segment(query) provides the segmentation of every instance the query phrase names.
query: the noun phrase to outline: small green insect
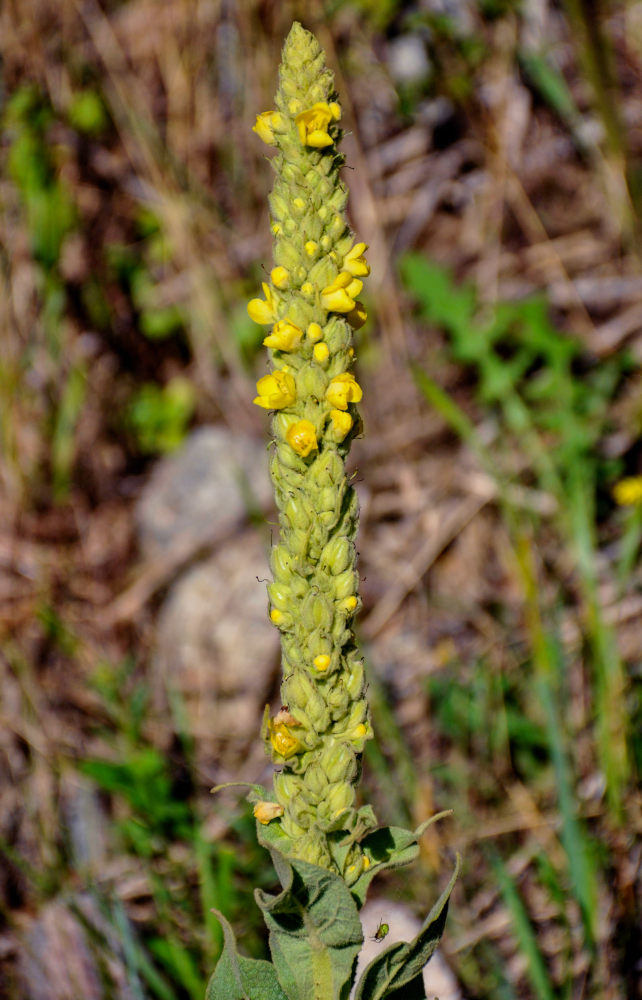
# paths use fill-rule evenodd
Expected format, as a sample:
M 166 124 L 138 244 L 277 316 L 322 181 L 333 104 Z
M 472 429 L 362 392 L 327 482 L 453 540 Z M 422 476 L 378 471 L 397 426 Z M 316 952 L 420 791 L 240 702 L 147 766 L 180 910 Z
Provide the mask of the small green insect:
M 388 934 L 390 929 L 389 924 L 382 921 L 380 921 L 376 931 L 372 938 L 373 941 L 382 941 Z

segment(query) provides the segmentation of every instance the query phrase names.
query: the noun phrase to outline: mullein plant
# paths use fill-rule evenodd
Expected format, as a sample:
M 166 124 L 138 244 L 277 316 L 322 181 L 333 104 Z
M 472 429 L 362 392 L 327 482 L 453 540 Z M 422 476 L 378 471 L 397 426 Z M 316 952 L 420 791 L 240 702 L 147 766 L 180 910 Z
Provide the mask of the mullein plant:
M 347 191 L 339 176 L 345 158 L 338 152 L 342 113 L 324 55 L 314 36 L 295 22 L 285 42 L 274 109 L 259 114 L 253 131 L 276 152 L 271 162 L 277 177 L 269 200 L 275 260 L 261 297 L 248 302 L 249 317 L 266 328 L 264 343 L 270 352 L 271 370 L 258 381 L 255 404 L 273 413 L 271 474 L 279 513 L 280 539 L 271 552 L 272 581 L 268 586 L 270 618 L 281 634 L 283 675 L 280 710 L 272 716 L 267 708 L 262 735 L 275 768 L 272 789 L 251 786 L 259 842 L 270 851 L 283 890 L 276 895 L 254 892 L 268 927 L 272 963 L 238 956 L 231 927 L 219 913 L 226 944 L 207 990 L 209 1000 L 342 1000 L 350 996 L 363 935 L 358 913 L 372 878 L 383 870 L 409 863 L 418 855 L 418 840 L 428 823 L 413 832 L 378 826 L 371 806 L 356 803 L 362 751 L 372 735 L 363 663 L 356 648 L 352 625 L 360 604 L 355 546 L 358 517 L 358 500 L 346 474 L 345 459 L 361 424 L 356 406 L 363 394 L 353 372 L 353 333 L 367 318 L 359 296 L 368 273 L 364 243 L 356 241 L 345 218 Z M 364 971 L 353 995 L 360 1000 L 424 997 L 422 970 L 440 941 L 456 871 L 414 941 L 385 947 Z

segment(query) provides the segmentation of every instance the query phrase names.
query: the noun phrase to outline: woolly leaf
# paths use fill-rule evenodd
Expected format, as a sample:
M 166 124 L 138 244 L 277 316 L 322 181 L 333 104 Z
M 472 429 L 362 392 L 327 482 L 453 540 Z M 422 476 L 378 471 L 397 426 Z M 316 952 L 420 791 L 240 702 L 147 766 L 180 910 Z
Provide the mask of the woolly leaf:
M 363 942 L 363 934 L 355 903 L 343 880 L 331 872 L 298 859 L 286 858 L 274 847 L 271 852 L 284 890 L 275 897 L 257 889 L 255 896 L 264 916 L 270 935 L 270 949 L 279 980 L 290 1000 L 347 1000 L 352 983 L 357 955 Z
M 355 1000 L 381 1000 L 385 997 L 392 998 L 398 996 L 412 1000 L 421 995 L 416 993 L 416 981 L 439 944 L 445 924 L 449 899 L 460 869 L 460 859 L 458 855 L 454 872 L 448 884 L 429 914 L 420 932 L 412 942 L 406 943 L 401 942 L 394 944 L 376 957 L 365 969 L 356 989 Z
M 363 906 L 368 888 L 373 878 L 382 871 L 407 865 L 416 859 L 419 850 L 418 841 L 427 828 L 445 816 L 450 814 L 450 809 L 439 813 L 427 820 L 414 832 L 395 827 L 380 827 L 359 841 L 364 851 L 370 859 L 371 865 L 350 888 L 359 908 Z
M 238 954 L 233 930 L 228 922 L 220 912 L 213 910 L 223 929 L 224 937 L 224 948 L 215 970 L 208 984 L 205 1000 L 290 1000 L 279 984 L 274 966 L 267 961 L 250 959 Z

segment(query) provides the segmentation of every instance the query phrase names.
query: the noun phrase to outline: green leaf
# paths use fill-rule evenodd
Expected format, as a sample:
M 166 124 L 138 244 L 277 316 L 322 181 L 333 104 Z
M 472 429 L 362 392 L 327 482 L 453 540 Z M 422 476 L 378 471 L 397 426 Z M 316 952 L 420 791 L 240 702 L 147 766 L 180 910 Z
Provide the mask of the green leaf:
M 290 1000 L 347 1000 L 351 987 L 357 955 L 363 942 L 363 934 L 355 902 L 343 880 L 328 870 L 297 859 L 285 858 L 276 847 L 270 846 L 272 857 L 284 890 L 275 897 L 255 889 L 256 900 L 263 912 L 270 936 L 270 949 L 279 980 Z
M 412 942 L 406 943 L 400 942 L 393 945 L 380 954 L 366 967 L 358 984 L 354 1000 L 381 1000 L 385 997 L 413 1000 L 423 995 L 416 992 L 417 986 L 416 981 L 437 947 L 442 936 L 448 909 L 448 902 L 460 869 L 460 859 L 458 854 L 454 872 L 448 884 L 429 914 L 420 932 Z
M 422 315 L 427 321 L 464 336 L 470 332 L 476 306 L 474 289 L 469 284 L 455 285 L 448 270 L 427 260 L 423 255 L 410 253 L 404 256 L 401 262 L 401 270 L 404 283 L 417 299 L 420 305 Z
M 384 870 L 401 867 L 414 861 L 418 855 L 419 850 L 416 838 L 412 832 L 402 828 L 392 827 L 381 827 L 361 840 L 361 847 L 371 859 L 371 865 L 351 887 L 351 892 L 356 899 L 359 907 L 363 906 L 368 888 L 373 878 Z
M 279 984 L 274 966 L 267 961 L 251 959 L 238 955 L 233 931 L 229 923 L 219 911 L 213 910 L 223 929 L 224 939 L 224 950 L 208 985 L 205 1000 L 290 1000 Z
M 373 878 L 384 870 L 405 866 L 415 860 L 419 852 L 418 841 L 428 827 L 451 812 L 448 809 L 433 816 L 413 832 L 398 827 L 381 827 L 364 837 L 360 841 L 361 846 L 371 861 L 370 866 L 350 888 L 359 908 L 363 906 L 368 888 Z M 340 868 L 344 859 L 340 859 Z M 350 843 L 348 839 L 347 844 L 349 849 Z M 334 853 L 338 853 L 335 848 Z

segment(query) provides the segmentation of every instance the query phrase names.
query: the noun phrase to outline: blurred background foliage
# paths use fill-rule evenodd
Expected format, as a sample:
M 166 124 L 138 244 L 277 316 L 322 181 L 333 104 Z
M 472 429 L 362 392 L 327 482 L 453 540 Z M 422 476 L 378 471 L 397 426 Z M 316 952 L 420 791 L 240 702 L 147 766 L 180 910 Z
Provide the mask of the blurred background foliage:
M 381 822 L 417 823 L 440 808 L 455 813 L 426 836 L 419 872 L 389 878 L 376 891 L 424 911 L 452 851 L 465 857 L 442 951 L 452 975 L 452 999 L 642 997 L 642 814 L 639 787 L 642 768 L 642 242 L 642 3 L 601 0 L 313 0 L 7 0 L 0 13 L 2 43 L 0 234 L 0 993 L 10 999 L 200 998 L 222 941 L 213 905 L 231 919 L 248 954 L 263 956 L 267 946 L 250 891 L 274 881 L 246 808 L 232 794 L 211 800 L 208 787 L 220 780 L 261 780 L 267 769 L 257 739 L 263 694 L 207 701 L 227 664 L 203 660 L 203 688 L 175 685 L 157 666 L 158 627 L 179 581 L 212 552 L 240 567 L 246 588 L 254 588 L 257 565 L 245 557 L 247 532 L 268 543 L 261 503 L 246 481 L 241 491 L 243 529 L 150 552 L 140 502 L 154 470 L 184 453 L 200 428 L 218 427 L 231 451 L 265 439 L 265 420 L 251 407 L 254 380 L 265 371 L 260 331 L 244 310 L 271 261 L 267 203 L 271 172 L 250 125 L 271 103 L 281 43 L 294 17 L 316 32 L 334 70 L 343 106 L 352 227 L 370 246 L 369 322 L 357 335 L 366 435 L 354 448 L 364 515 L 360 541 L 364 607 L 360 628 L 369 664 L 376 740 L 366 754 L 364 796 L 375 803 Z M 261 667 L 266 696 L 277 698 L 278 657 L 272 648 Z M 211 619 L 231 630 L 245 598 Z M 232 652 L 249 641 L 240 624 L 228 640 Z

